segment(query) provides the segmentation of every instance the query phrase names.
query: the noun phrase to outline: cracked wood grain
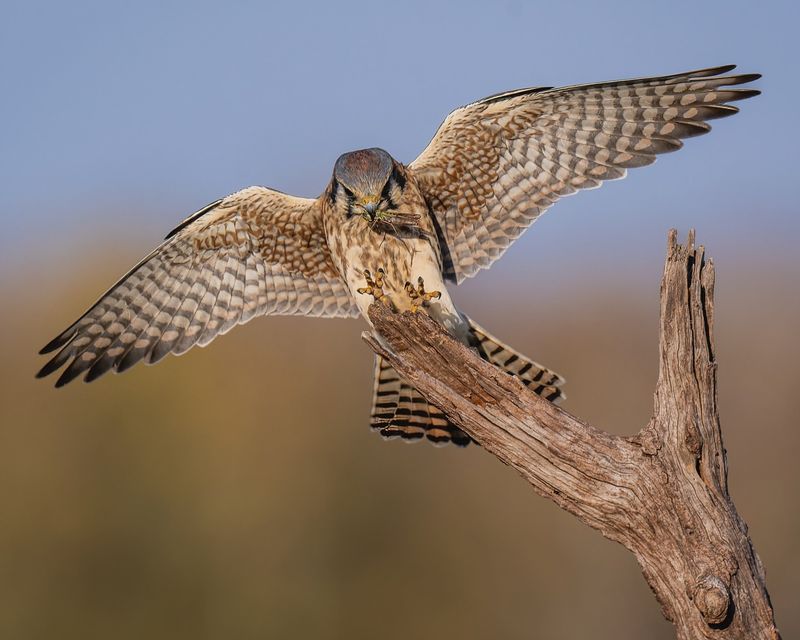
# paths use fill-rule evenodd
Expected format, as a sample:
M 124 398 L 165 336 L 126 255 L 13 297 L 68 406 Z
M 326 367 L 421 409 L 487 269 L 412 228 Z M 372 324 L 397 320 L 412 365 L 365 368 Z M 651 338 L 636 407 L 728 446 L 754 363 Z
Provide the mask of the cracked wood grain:
M 364 333 L 366 342 L 424 395 L 489 452 L 518 471 L 537 492 L 633 552 L 666 618 L 674 624 L 679 640 L 702 638 L 779 640 L 762 565 L 728 492 L 726 459 L 718 413 L 713 328 L 714 267 L 691 232 L 685 246 L 677 243 L 675 230 L 670 231 L 662 286 L 658 373 L 653 418 L 633 437 L 614 436 L 590 425 L 529 391 L 517 380 L 482 360 L 475 352 L 455 340 L 425 314 L 395 313 L 383 305 L 373 305 L 368 312 L 377 333 Z

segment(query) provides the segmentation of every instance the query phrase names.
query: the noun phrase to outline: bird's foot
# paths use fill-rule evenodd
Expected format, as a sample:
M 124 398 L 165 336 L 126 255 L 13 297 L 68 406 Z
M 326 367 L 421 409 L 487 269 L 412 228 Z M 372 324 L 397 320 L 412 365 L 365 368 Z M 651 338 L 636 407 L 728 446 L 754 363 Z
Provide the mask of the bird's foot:
M 416 313 L 422 308 L 428 306 L 431 300 L 437 299 L 441 298 L 441 291 L 434 291 L 426 292 L 424 282 L 422 277 L 418 277 L 416 287 L 410 282 L 405 283 L 404 288 L 411 301 L 411 309 L 412 313 Z
M 374 280 L 372 274 L 369 270 L 365 269 L 363 273 L 367 286 L 356 290 L 360 294 L 370 295 L 374 298 L 375 302 L 386 304 L 390 304 L 390 300 L 383 290 L 383 285 L 385 274 L 384 268 L 378 268 Z

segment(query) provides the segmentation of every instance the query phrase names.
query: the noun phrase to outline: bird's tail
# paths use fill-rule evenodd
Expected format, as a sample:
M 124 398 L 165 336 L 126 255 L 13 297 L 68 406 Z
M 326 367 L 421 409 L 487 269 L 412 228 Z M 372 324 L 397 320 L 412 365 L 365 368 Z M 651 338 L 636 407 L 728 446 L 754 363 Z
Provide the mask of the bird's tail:
M 502 369 L 507 373 L 520 379 L 522 383 L 532 391 L 550 401 L 557 403 L 566 397 L 561 388 L 565 381 L 563 377 L 540 364 L 526 357 L 502 342 L 487 332 L 470 318 L 466 318 L 469 323 L 471 346 L 475 347 L 483 359 Z
M 466 433 L 448 420 L 441 410 L 429 402 L 412 386 L 408 383 L 381 357 L 377 355 L 375 365 L 375 378 L 370 426 L 387 439 L 400 438 L 408 442 L 426 439 L 436 445 L 443 445 L 452 442 L 459 446 L 467 446 L 472 440 Z M 465 316 L 469 324 L 468 340 L 482 358 L 521 380 L 531 391 L 553 402 L 557 402 L 565 397 L 561 388 L 564 378 L 524 356 L 503 343 Z

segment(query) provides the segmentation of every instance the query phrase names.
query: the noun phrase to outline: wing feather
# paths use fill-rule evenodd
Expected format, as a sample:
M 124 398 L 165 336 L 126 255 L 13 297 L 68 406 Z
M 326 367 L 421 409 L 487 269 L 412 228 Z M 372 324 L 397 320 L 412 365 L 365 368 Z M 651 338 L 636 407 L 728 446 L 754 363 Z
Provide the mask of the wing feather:
M 47 344 L 40 353 L 56 352 L 36 376 L 46 376 L 67 365 L 55 384 L 61 386 L 83 374 L 88 382 L 111 370 L 122 372 L 140 361 L 155 363 L 170 353 L 182 354 L 196 344 L 204 346 L 216 337 L 260 314 L 295 314 L 337 317 L 358 316 L 358 309 L 333 264 L 322 227 L 321 214 L 315 200 L 297 198 L 261 187 L 251 187 L 207 206 L 183 221 L 161 244 L 114 285 L 76 321 Z
M 554 88 L 529 88 L 498 94 L 453 111 L 438 130 L 430 144 L 410 166 L 433 213 L 450 259 L 445 261 L 445 276 L 458 282 L 493 263 L 520 234 L 559 198 L 626 176 L 629 169 L 653 164 L 657 155 L 681 149 L 683 139 L 705 134 L 712 128 L 705 121 L 734 114 L 739 110 L 728 103 L 759 95 L 757 89 L 729 88 L 759 79 L 757 74 L 724 75 L 736 67 L 730 65 L 664 76 Z

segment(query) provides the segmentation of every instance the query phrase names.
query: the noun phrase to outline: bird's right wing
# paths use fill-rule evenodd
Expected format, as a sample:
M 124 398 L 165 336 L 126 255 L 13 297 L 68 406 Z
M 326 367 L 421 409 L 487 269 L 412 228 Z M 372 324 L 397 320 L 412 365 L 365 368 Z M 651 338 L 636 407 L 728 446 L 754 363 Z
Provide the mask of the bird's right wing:
M 321 221 L 321 212 L 316 200 L 295 197 L 262 187 L 250 187 L 216 202 L 192 215 L 166 237 L 165 241 L 122 278 L 78 319 L 41 350 L 41 354 L 60 350 L 36 375 L 43 378 L 70 362 L 55 384 L 63 385 L 85 372 L 87 382 L 112 369 L 121 372 L 141 360 L 154 364 L 168 353 L 182 354 L 196 344 L 205 346 L 216 336 L 261 314 L 339 317 L 358 316 L 358 308 L 332 262 Z

